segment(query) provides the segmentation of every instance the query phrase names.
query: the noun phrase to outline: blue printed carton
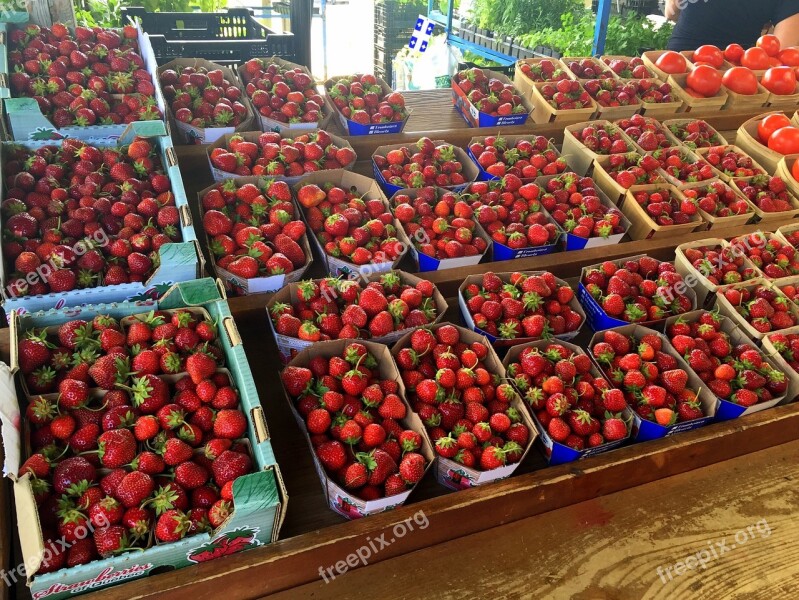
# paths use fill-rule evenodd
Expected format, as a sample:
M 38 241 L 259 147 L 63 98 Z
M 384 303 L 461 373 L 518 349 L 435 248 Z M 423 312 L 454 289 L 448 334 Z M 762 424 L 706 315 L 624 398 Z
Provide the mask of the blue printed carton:
M 452 98 L 454 106 L 470 127 L 488 127 L 517 126 L 522 125 L 526 122 L 533 110 L 531 103 L 524 95 L 514 88 L 514 94 L 519 100 L 517 111 L 509 115 L 494 115 L 480 111 L 470 100 L 467 93 L 457 81 L 457 76 L 453 76 L 451 80 Z M 506 76 L 500 73 L 483 69 L 483 73 L 490 79 L 496 79 L 504 85 L 513 86 L 513 82 Z
M 378 135 L 383 134 L 394 134 L 401 133 L 407 123 L 411 112 L 403 107 L 406 116 L 401 120 L 392 120 L 387 122 L 362 124 L 346 117 L 336 105 L 331 96 L 331 90 L 339 80 L 347 78 L 345 77 L 334 77 L 327 80 L 324 85 L 326 93 L 325 98 L 327 102 L 331 105 L 330 109 L 337 117 L 343 130 L 350 136 Z M 377 85 L 380 89 L 380 97 L 382 98 L 394 91 L 382 78 L 376 77 Z

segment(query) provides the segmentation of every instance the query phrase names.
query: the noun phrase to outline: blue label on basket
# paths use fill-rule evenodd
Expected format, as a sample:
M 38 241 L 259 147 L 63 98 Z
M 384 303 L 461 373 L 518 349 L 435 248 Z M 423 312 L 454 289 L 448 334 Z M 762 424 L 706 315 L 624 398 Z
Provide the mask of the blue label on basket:
M 478 111 L 475 106 L 453 89 L 453 99 L 455 107 L 467 123 L 472 127 L 487 127 L 510 126 L 523 125 L 527 120 L 529 115 L 525 112 L 511 115 L 495 116 Z M 458 84 L 453 83 L 453 86 Z
M 474 162 L 478 169 L 479 173 L 478 181 L 489 181 L 502 179 L 499 177 L 491 174 L 484 170 L 472 152 L 470 148 L 467 147 L 466 151 L 471 160 Z
M 349 135 L 355 136 L 385 134 L 393 134 L 401 132 L 405 124 L 405 120 L 401 121 L 394 121 L 386 123 L 377 123 L 363 124 L 347 119 L 346 121 Z
M 581 250 L 585 248 L 588 243 L 589 239 L 568 233 L 565 233 L 563 237 L 565 250 L 568 251 Z
M 630 324 L 628 322 L 610 317 L 604 311 L 583 285 L 581 281 L 578 286 L 577 295 L 579 301 L 585 310 L 589 326 L 595 331 L 599 331 Z
M 555 243 L 545 246 L 514 249 L 493 240 L 494 261 L 499 261 L 531 257 L 549 254 L 555 251 L 558 243 Z

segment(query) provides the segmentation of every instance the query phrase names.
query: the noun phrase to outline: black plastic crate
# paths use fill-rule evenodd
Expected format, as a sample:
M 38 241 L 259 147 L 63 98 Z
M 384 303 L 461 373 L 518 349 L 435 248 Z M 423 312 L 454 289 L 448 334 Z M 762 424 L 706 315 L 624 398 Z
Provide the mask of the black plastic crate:
M 124 21 L 128 16 L 141 20 L 143 30 L 149 34 L 155 56 L 160 65 L 176 58 L 202 58 L 223 64 L 236 64 L 255 57 L 277 56 L 292 61 L 295 56 L 295 42 L 293 33 L 274 31 L 260 24 L 249 9 L 238 8 L 219 13 L 150 13 L 139 7 L 124 7 L 121 12 Z

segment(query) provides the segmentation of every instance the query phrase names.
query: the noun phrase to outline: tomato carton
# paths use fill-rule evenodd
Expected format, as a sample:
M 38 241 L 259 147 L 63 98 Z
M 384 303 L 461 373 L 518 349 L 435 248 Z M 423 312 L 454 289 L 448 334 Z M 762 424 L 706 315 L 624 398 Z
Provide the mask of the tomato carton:
M 683 104 L 681 112 L 690 113 L 693 109 L 702 110 L 719 110 L 723 108 L 727 102 L 729 97 L 727 91 L 722 87 L 714 96 L 706 98 L 699 98 L 692 95 L 687 91 L 686 74 L 669 75 L 667 82 L 672 86 L 673 94 L 682 100 Z
M 656 65 L 657 59 L 667 51 L 665 50 L 651 50 L 642 53 L 641 57 L 645 66 L 657 76 L 661 81 L 667 81 L 671 74 L 665 72 Z M 693 65 L 686 57 L 686 69 L 684 73 L 689 72 Z
M 770 173 L 775 172 L 783 155 L 769 148 L 760 142 L 758 134 L 758 124 L 767 116 L 771 114 L 785 114 L 781 111 L 771 111 L 757 116 L 744 122 L 738 129 L 736 134 L 735 143 L 739 147 L 761 165 Z

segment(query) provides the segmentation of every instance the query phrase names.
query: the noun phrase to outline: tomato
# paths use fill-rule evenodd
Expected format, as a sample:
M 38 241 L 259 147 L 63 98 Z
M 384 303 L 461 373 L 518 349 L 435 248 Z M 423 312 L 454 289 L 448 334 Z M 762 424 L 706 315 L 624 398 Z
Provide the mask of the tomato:
M 762 119 L 758 124 L 758 136 L 762 144 L 767 143 L 772 133 L 778 129 L 791 125 L 790 119 L 784 113 L 773 113 Z
M 790 47 L 781 51 L 779 55 L 779 59 L 783 65 L 791 66 L 794 67 L 799 66 L 799 49 L 794 47 Z
M 724 59 L 733 64 L 737 65 L 741 65 L 741 59 L 744 53 L 744 49 L 741 45 L 733 43 L 727 46 L 724 51 L 723 54 Z
M 797 81 L 796 76 L 793 68 L 788 66 L 782 66 L 778 67 L 773 67 L 767 70 L 763 76 L 762 81 L 763 86 L 771 92 L 778 95 L 787 95 L 795 93 Z
M 762 48 L 756 47 L 747 49 L 744 53 L 741 62 L 742 66 L 744 66 L 754 70 L 764 70 L 769 68 L 769 56 Z
M 687 85 L 695 91 L 705 97 L 711 97 L 718 93 L 722 83 L 722 76 L 719 71 L 708 65 L 696 65 L 688 75 L 686 81 Z
M 744 95 L 753 95 L 757 93 L 758 89 L 757 83 L 757 78 L 751 70 L 745 67 L 734 67 L 727 70 L 722 77 L 722 81 L 723 85 L 733 92 Z
M 795 180 L 799 181 L 799 159 L 795 160 L 792 166 L 791 171 L 792 175 Z
M 722 52 L 716 45 L 702 45 L 696 49 L 693 55 L 692 62 L 706 63 L 718 69 L 722 67 L 724 59 Z
M 776 57 L 770 57 L 769 59 L 769 63 L 770 67 L 774 67 L 783 66 L 780 60 Z
M 773 150 L 783 155 L 790 154 L 799 153 L 799 128 L 792 126 L 788 126 L 775 130 L 768 139 L 768 147 Z
M 763 49 L 769 56 L 773 57 L 778 55 L 780 51 L 780 40 L 774 35 L 769 34 L 759 37 L 756 43 L 756 46 Z
M 673 51 L 666 51 L 656 59 L 655 65 L 664 72 L 670 74 L 680 74 L 685 72 L 687 68 L 686 60 L 684 56 L 677 52 Z

